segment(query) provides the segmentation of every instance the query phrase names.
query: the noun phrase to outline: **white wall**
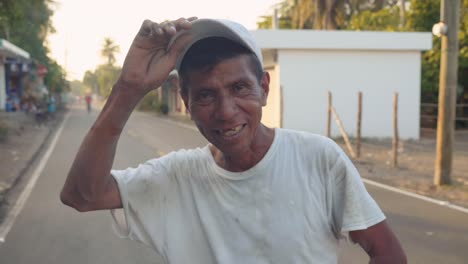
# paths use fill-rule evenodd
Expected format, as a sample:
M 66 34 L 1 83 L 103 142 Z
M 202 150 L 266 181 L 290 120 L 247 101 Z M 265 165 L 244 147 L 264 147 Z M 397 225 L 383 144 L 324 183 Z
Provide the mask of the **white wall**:
M 278 50 L 278 63 L 281 68 L 279 80 L 283 90 L 283 127 L 288 128 L 308 131 L 320 134 L 325 134 L 327 117 L 327 90 L 333 92 L 333 104 L 341 118 L 348 133 L 352 136 L 356 134 L 357 106 L 358 91 L 363 91 L 363 104 L 362 137 L 391 137 L 393 133 L 393 95 L 395 91 L 399 92 L 399 133 L 401 138 L 419 138 L 420 84 L 420 50 L 369 51 L 359 50 L 308 50 Z M 333 119 L 332 128 L 332 137 L 341 135 Z
M 281 98 L 279 82 L 279 66 L 278 65 L 264 69 L 270 74 L 270 85 L 269 94 L 267 100 L 267 105 L 263 108 L 262 115 L 262 123 L 269 127 L 281 127 L 281 119 L 280 121 L 281 115 L 280 111 L 281 109 Z

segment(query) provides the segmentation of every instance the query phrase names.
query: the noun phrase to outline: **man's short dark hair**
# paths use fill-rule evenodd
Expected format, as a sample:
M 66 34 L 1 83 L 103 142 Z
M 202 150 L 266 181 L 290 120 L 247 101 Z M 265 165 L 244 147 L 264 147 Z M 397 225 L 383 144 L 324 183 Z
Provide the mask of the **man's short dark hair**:
M 250 63 L 251 69 L 257 78 L 260 85 L 263 75 L 263 69 L 259 60 L 255 54 L 245 47 L 229 39 L 221 37 L 210 37 L 198 41 L 192 45 L 185 55 L 183 59 L 179 70 L 180 84 L 182 95 L 188 95 L 188 85 L 189 72 L 193 70 L 198 70 L 209 71 L 224 60 L 234 58 L 241 55 L 248 55 L 250 59 Z

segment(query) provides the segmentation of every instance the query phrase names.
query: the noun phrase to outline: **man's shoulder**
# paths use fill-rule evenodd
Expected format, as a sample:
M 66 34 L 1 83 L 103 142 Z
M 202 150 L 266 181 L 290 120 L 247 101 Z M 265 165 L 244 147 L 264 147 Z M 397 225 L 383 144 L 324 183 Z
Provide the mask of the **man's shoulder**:
M 280 129 L 281 136 L 283 144 L 282 143 L 283 148 L 287 148 L 291 149 L 296 153 L 307 158 L 307 160 L 316 160 L 317 162 L 321 162 L 334 163 L 341 154 L 342 150 L 341 149 L 334 140 L 327 137 L 321 135 L 303 131 L 288 129 Z
M 173 151 L 156 159 L 160 163 L 167 168 L 172 168 L 175 166 L 179 168 L 193 165 L 207 159 L 208 158 L 207 153 L 206 155 L 208 146 L 204 146 L 206 147 L 201 147 L 189 149 L 181 149 Z
M 316 134 L 310 132 L 298 130 L 280 128 L 282 129 L 277 130 L 283 135 L 284 140 L 288 141 L 291 143 L 293 142 L 301 145 L 302 146 L 307 145 L 305 146 L 322 147 L 333 146 L 337 144 L 331 139 L 322 135 Z
M 206 150 L 207 146 L 203 147 L 199 147 L 195 148 L 187 149 L 184 148 L 169 152 L 170 153 L 161 156 L 160 159 L 165 159 L 176 160 L 180 161 L 185 160 L 198 159 L 203 158 L 206 154 Z

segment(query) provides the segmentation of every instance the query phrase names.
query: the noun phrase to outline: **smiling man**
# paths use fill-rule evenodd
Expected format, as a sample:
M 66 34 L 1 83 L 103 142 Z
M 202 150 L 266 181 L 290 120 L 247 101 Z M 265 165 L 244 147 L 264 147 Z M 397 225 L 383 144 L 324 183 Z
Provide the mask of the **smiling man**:
M 269 90 L 269 74 L 263 71 L 261 52 L 249 32 L 242 26 L 231 21 L 204 19 L 181 19 L 160 24 L 145 21 L 134 40 L 124 63 L 122 73 L 102 111 L 81 145 L 60 195 L 62 202 L 80 211 L 111 209 L 117 231 L 123 236 L 143 243 L 153 248 L 169 263 L 337 263 L 338 241 L 348 235 L 352 241 L 359 243 L 369 255 L 371 263 L 406 263 L 406 257 L 398 241 L 386 223 L 385 217 L 375 202 L 368 194 L 353 164 L 338 146 L 327 138 L 305 132 L 267 127 L 261 123 L 262 108 L 266 103 Z M 181 94 L 193 120 L 201 133 L 210 143 L 202 148 L 177 151 L 125 170 L 111 170 L 117 144 L 123 128 L 136 104 L 152 89 L 160 86 L 175 67 L 179 71 L 181 82 Z M 123 222 L 117 219 L 114 209 L 123 208 Z

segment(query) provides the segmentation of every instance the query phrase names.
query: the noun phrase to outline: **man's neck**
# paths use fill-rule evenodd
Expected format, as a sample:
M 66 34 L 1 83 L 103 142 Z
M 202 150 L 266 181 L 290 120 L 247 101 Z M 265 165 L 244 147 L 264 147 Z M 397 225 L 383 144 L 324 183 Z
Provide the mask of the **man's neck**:
M 229 171 L 236 172 L 240 172 L 245 171 L 253 167 L 262 160 L 268 151 L 272 144 L 275 134 L 274 129 L 268 128 L 264 126 L 260 126 L 260 135 L 258 135 L 258 140 L 252 144 L 249 148 L 242 152 L 236 153 L 224 153 L 213 145 L 211 145 L 210 149 L 215 161 L 217 165 Z

